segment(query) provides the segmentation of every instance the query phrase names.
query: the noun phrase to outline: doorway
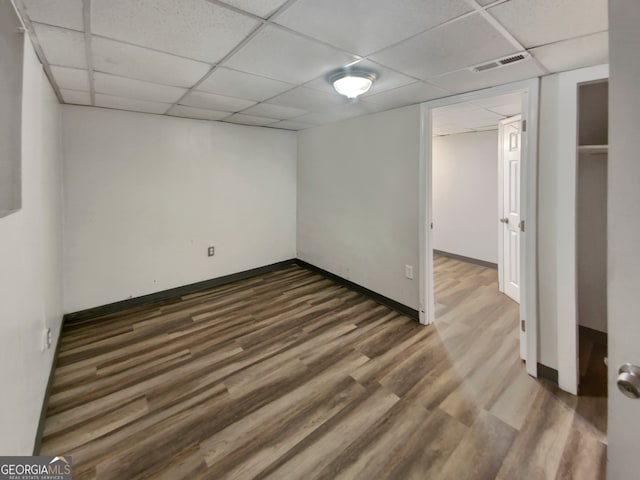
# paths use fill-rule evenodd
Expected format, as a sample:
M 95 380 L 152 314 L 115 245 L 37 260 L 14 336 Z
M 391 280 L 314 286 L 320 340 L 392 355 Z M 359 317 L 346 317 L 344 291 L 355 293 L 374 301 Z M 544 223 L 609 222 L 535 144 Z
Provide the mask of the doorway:
M 577 329 L 578 339 L 578 395 L 607 398 L 607 371 L 606 367 L 608 322 L 607 314 L 607 202 L 608 138 L 608 80 L 578 84 L 578 131 L 576 197 Z
M 422 105 L 423 126 L 420 181 L 421 202 L 420 221 L 420 268 L 421 323 L 428 324 L 435 322 L 438 312 L 435 295 L 434 268 L 433 252 L 436 247 L 438 225 L 434 216 L 433 151 L 434 140 L 431 133 L 446 133 L 446 128 L 439 131 L 432 130 L 442 116 L 435 111 L 444 107 L 452 107 L 448 120 L 457 115 L 452 113 L 467 102 L 482 109 L 500 108 L 495 103 L 497 97 L 511 96 L 520 99 L 518 111 L 507 112 L 493 111 L 496 116 L 492 125 L 475 124 L 476 130 L 497 130 L 499 122 L 519 112 L 522 116 L 520 120 L 521 135 L 517 142 L 521 152 L 520 167 L 514 175 L 520 180 L 519 189 L 510 193 L 519 200 L 520 220 L 516 223 L 520 231 L 519 240 L 520 268 L 516 275 L 519 279 L 520 298 L 519 313 L 521 329 L 521 356 L 527 361 L 527 373 L 537 377 L 537 312 L 536 233 L 537 141 L 538 79 L 525 81 L 428 102 Z M 503 235 L 504 224 L 499 222 L 498 210 L 495 206 L 492 214 L 496 236 Z M 471 222 L 476 218 L 471 215 L 465 215 L 454 220 L 462 222 Z M 457 116 L 469 120 L 480 113 Z M 494 150 L 494 160 L 497 164 L 497 141 Z M 497 173 L 495 167 L 492 172 L 497 182 Z M 495 245 L 496 254 L 499 248 Z
M 432 109 L 432 179 L 433 221 L 432 228 L 436 319 L 450 315 L 453 310 L 461 309 L 468 297 L 482 291 L 486 302 L 485 308 L 492 305 L 504 312 L 511 311 L 513 330 L 519 330 L 518 307 L 520 300 L 520 209 L 521 119 L 523 93 L 514 93 Z

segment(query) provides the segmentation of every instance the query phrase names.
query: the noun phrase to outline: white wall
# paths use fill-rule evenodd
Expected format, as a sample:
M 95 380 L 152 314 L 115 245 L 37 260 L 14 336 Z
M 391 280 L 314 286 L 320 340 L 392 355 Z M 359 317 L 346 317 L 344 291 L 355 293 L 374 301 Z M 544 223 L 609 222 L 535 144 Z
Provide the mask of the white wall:
M 577 202 L 577 266 L 578 298 L 578 324 L 598 331 L 607 332 L 607 220 L 607 155 L 592 155 L 584 154 L 579 157 L 578 169 Z
M 296 167 L 296 137 L 294 132 L 94 108 L 65 106 L 63 111 L 64 176 L 65 186 L 65 312 L 73 312 L 266 265 L 295 257 Z M 215 257 L 207 258 L 208 245 L 215 246 Z
M 54 351 L 44 349 L 44 331 L 46 327 L 52 328 L 54 345 L 59 335 L 62 317 L 62 237 L 61 226 L 62 206 L 60 140 L 60 108 L 57 100 L 27 39 L 24 51 L 22 142 L 22 209 L 0 220 L 0 379 L 2 383 L 0 398 L 0 454 L 5 455 L 30 455 L 33 450 L 37 427 Z
M 498 129 L 489 131 L 468 133 L 433 137 L 433 217 L 434 221 L 433 240 L 435 249 L 498 264 Z
M 419 306 L 418 277 L 418 168 L 420 137 L 420 106 L 411 106 L 302 131 L 298 138 L 298 257 L 306 261 L 415 309 Z M 414 280 L 405 279 L 405 264 L 414 266 Z

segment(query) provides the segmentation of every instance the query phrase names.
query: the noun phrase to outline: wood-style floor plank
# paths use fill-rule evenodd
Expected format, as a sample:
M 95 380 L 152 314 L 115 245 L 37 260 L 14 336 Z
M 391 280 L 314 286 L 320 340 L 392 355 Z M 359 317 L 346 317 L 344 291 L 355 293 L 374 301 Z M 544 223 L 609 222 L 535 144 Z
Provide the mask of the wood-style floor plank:
M 361 295 L 308 270 L 296 266 L 189 295 L 65 325 L 49 403 L 41 453 L 73 455 L 74 479 L 138 479 L 462 479 L 519 478 L 578 479 L 603 478 L 606 461 L 606 398 L 571 397 L 544 380 L 530 378 L 519 356 L 518 305 L 497 291 L 497 271 L 444 257 L 434 258 L 438 320 L 427 328 Z

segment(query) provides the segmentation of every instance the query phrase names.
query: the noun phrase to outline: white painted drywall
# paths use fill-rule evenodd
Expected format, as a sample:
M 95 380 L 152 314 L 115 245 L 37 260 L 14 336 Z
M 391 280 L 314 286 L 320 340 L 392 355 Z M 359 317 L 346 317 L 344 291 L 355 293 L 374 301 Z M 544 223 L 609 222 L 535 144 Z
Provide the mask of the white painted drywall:
M 434 249 L 498 264 L 498 129 L 482 132 L 476 132 L 434 137 L 432 158 L 433 178 L 433 214 L 434 224 L 433 235 Z
M 40 413 L 55 349 L 44 350 L 44 332 L 46 327 L 52 328 L 54 345 L 58 338 L 62 319 L 62 165 L 60 155 L 60 106 L 27 39 L 24 54 L 22 137 L 22 209 L 0 220 L 0 377 L 2 384 L 0 399 L 0 454 L 5 455 L 32 455 Z
M 304 130 L 298 135 L 298 210 L 297 249 L 299 258 L 415 309 L 419 306 L 418 277 L 418 177 L 420 134 L 420 110 L 418 105 L 361 117 L 335 124 Z M 405 278 L 406 264 L 414 266 L 414 280 Z
M 295 257 L 296 167 L 296 133 L 279 130 L 85 107 L 63 106 L 63 127 L 65 198 L 65 312 L 73 312 L 262 266 Z M 207 248 L 215 245 L 215 257 L 207 258 Z
M 636 0 L 610 0 L 609 5 L 611 67 L 609 89 L 609 114 L 608 213 L 608 355 L 609 374 L 607 476 L 610 480 L 630 480 L 638 478 L 640 470 L 640 456 L 638 452 L 638 433 L 640 429 L 640 400 L 627 398 L 618 391 L 616 384 L 618 367 L 625 362 L 640 365 L 640 255 L 638 249 L 638 239 L 640 235 L 640 162 L 638 158 L 640 150 L 640 97 L 638 89 L 638 79 L 640 75 L 640 64 L 637 60 L 637 53 L 640 49 L 640 3 Z
M 607 155 L 581 154 L 578 161 L 577 210 L 577 242 L 578 324 L 598 331 L 607 332 L 607 212 Z

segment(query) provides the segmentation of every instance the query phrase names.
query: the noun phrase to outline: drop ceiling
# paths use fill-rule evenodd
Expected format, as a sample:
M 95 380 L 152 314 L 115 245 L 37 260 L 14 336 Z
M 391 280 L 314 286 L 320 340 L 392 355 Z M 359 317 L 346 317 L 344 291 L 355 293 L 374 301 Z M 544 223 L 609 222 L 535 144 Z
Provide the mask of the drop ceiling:
M 499 121 L 521 113 L 522 107 L 522 96 L 518 92 L 504 95 L 450 105 L 432 110 L 432 132 L 434 136 L 440 136 L 464 133 L 478 132 L 490 130 L 497 130 Z
M 298 130 L 451 95 L 608 61 L 607 0 L 122 0 L 15 0 L 44 67 L 61 101 L 65 103 L 294 130 Z M 355 64 L 375 70 L 380 75 L 369 92 L 353 103 L 336 94 L 324 78 L 336 68 Z M 525 50 L 529 55 L 523 62 L 477 74 L 472 67 Z

